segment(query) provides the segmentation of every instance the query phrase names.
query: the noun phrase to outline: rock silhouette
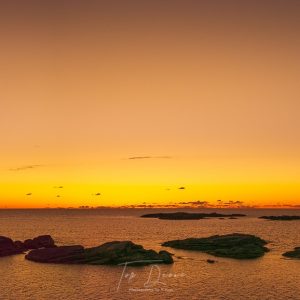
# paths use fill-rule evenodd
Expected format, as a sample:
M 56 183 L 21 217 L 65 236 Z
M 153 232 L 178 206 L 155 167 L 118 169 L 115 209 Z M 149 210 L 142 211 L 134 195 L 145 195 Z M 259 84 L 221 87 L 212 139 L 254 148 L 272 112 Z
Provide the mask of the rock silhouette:
M 0 257 L 13 255 L 22 253 L 23 251 L 23 250 L 16 246 L 13 241 L 9 238 L 8 237 L 0 236 Z
M 54 241 L 50 235 L 42 235 L 32 239 L 25 240 L 24 242 L 20 241 L 14 241 L 8 237 L 0 236 L 0 257 L 3 256 L 7 256 L 11 255 L 20 254 L 31 249 L 47 248 L 56 247 Z
M 176 212 L 174 213 L 160 213 L 146 214 L 141 216 L 141 217 L 146 218 L 155 218 L 167 220 L 197 220 L 207 218 L 212 218 L 231 217 L 229 218 L 243 217 L 246 215 L 242 214 L 228 214 L 230 215 L 215 213 L 194 213 L 180 212 Z
M 33 239 L 29 239 L 24 241 L 24 245 L 25 249 L 29 250 L 32 249 L 47 248 L 51 248 L 55 247 L 55 243 L 53 239 L 50 235 L 41 235 L 43 236 L 39 236 Z
M 44 263 L 70 263 L 78 261 L 83 258 L 82 257 L 84 252 L 84 248 L 79 245 L 75 245 L 77 246 L 62 246 L 54 248 L 36 249 L 31 251 L 24 257 L 28 260 Z

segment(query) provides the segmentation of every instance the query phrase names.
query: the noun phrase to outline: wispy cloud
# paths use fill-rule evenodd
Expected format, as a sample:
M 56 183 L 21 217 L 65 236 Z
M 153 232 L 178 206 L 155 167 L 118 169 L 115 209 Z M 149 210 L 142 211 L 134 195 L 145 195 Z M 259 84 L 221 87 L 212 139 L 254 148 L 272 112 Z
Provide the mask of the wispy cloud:
M 41 165 L 25 165 L 27 166 L 16 167 L 18 168 L 14 168 L 8 169 L 11 171 L 21 171 L 31 169 L 37 168 L 43 166 Z
M 130 160 L 145 159 L 170 159 L 173 157 L 169 156 L 135 156 L 127 158 Z

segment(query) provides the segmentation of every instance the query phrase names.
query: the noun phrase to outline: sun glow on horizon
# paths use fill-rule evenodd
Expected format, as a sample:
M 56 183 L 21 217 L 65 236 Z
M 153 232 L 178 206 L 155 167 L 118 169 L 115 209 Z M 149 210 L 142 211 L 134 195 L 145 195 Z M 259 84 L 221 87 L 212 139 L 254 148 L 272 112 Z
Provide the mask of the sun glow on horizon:
M 27 208 L 96 206 L 182 206 L 186 205 L 219 207 L 221 199 L 223 207 L 244 206 L 297 207 L 300 203 L 300 121 L 299 80 L 300 76 L 299 5 L 296 1 L 197 1 L 118 1 L 91 1 L 50 2 L 19 1 L 18 6 L 12 3 L 0 4 L 0 30 L 2 38 L 1 56 L 0 121 L 1 150 L 0 163 L 0 208 Z

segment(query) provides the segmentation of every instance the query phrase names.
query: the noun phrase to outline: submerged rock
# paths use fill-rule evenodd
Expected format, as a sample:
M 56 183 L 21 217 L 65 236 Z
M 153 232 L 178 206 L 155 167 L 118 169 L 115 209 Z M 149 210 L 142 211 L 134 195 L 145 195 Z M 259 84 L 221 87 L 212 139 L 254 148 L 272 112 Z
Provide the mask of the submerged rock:
M 295 247 L 293 251 L 289 251 L 282 254 L 284 256 L 289 258 L 293 258 L 300 259 L 300 247 Z
M 8 237 L 0 236 L 0 257 L 8 256 L 22 253 L 23 251 L 23 250 L 17 247 L 13 241 L 9 238 Z
M 208 259 L 206 261 L 208 262 L 206 263 L 213 264 L 217 261 L 209 259 Z
M 257 258 L 263 256 L 265 252 L 270 251 L 265 247 L 263 246 L 267 244 L 267 242 L 258 237 L 253 235 L 243 234 L 233 233 L 235 234 L 221 235 L 217 235 L 209 237 L 203 238 L 190 238 L 182 240 L 174 240 L 166 242 L 162 244 L 163 246 L 175 248 L 188 250 L 192 250 L 204 252 L 218 257 L 225 257 L 239 259 L 248 259 Z
M 135 244 L 130 241 L 115 241 L 113 242 L 109 242 L 97 247 L 89 248 L 84 249 L 82 246 L 68 246 L 44 249 L 33 250 L 26 255 L 25 258 L 32 261 L 47 263 L 81 264 L 104 265 L 117 265 L 121 264 L 136 265 L 144 265 L 161 263 L 170 264 L 174 262 L 170 253 L 166 251 L 161 251 L 158 253 L 153 250 L 146 250 L 140 245 Z
M 147 214 L 140 216 L 143 218 L 155 218 L 169 220 L 197 220 L 207 218 L 212 218 L 231 217 L 243 217 L 247 215 L 241 214 L 228 214 L 230 215 L 215 213 L 194 213 L 180 212 L 176 212 L 174 213 L 159 213 Z
M 264 216 L 258 217 L 262 219 L 273 220 L 280 220 L 287 221 L 296 220 L 300 220 L 300 216 L 296 216 L 283 215 L 279 216 Z

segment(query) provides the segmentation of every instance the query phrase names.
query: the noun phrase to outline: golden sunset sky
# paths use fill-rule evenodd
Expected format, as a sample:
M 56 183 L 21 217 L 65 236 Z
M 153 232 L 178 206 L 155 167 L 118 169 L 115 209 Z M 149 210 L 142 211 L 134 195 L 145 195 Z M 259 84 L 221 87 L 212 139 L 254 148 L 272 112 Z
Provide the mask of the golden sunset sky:
M 0 32 L 1 36 L 0 59 L 0 208 L 28 207 L 111 206 L 146 204 L 163 204 L 196 201 L 209 201 L 213 206 L 220 198 L 224 201 L 242 201 L 244 205 L 300 205 L 300 1 L 294 0 L 180 0 L 112 0 L 106 1 L 72 0 L 14 1 L 0 1 Z

